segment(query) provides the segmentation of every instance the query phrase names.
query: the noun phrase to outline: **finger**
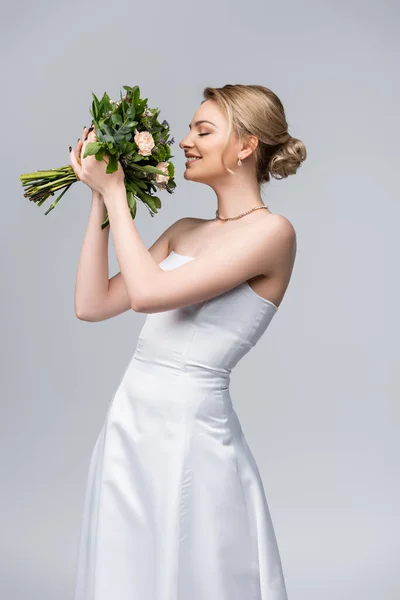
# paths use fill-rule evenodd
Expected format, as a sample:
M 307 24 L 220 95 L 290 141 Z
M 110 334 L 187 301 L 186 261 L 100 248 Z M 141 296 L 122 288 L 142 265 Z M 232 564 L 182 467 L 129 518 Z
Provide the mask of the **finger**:
M 82 140 L 80 139 L 78 139 L 77 145 L 75 151 L 75 155 L 77 160 L 80 165 L 81 163 L 81 156 Z
M 75 174 L 79 180 L 82 180 L 82 168 L 77 159 L 74 149 L 70 147 L 70 164 Z
M 94 126 L 90 127 L 92 128 L 89 128 L 87 135 L 84 140 L 84 143 L 94 142 L 98 140 L 97 139 Z
M 92 132 L 92 131 L 96 132 L 96 128 L 94 123 L 92 121 L 92 123 L 89 129 L 88 128 L 88 133 Z
M 93 131 L 95 131 L 95 126 L 93 123 L 90 128 L 86 128 L 87 130 L 84 136 L 83 137 L 83 141 L 86 141 L 88 137 L 89 134 Z
M 83 128 L 82 137 L 77 140 L 77 145 L 75 151 L 75 155 L 79 164 L 81 164 L 81 152 L 83 141 L 83 140 L 87 135 L 88 129 L 86 126 Z
M 83 142 L 84 141 L 88 134 L 89 129 L 85 126 L 83 129 L 81 138 L 79 140 L 81 143 L 81 147 Z
M 81 149 L 81 159 L 83 159 L 85 152 L 86 147 L 88 143 L 97 141 L 97 136 L 96 138 L 95 130 L 90 128 L 86 137 L 84 138 Z

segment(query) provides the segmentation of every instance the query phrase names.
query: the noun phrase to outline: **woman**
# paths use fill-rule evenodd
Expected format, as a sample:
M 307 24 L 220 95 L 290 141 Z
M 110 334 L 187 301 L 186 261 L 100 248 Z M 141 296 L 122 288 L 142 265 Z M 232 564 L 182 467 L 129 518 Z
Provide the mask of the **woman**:
M 270 89 L 254 85 L 227 85 L 222 88 L 207 88 L 180 147 L 188 158 L 184 178 L 209 185 L 217 195 L 216 219 L 182 218 L 168 228 L 148 250 L 142 241 L 127 207 L 122 166 L 112 175 L 105 174 L 105 164 L 91 157 L 78 161 L 86 143 L 96 138 L 93 131 L 84 130 L 84 139 L 69 156 L 77 176 L 93 190 L 92 206 L 79 263 L 74 307 L 78 318 L 89 321 L 102 321 L 130 309 L 147 314 L 136 348 L 112 401 L 91 457 L 83 515 L 74 600 L 286 600 L 287 594 L 277 543 L 260 475 L 230 398 L 230 371 L 261 337 L 277 311 L 290 280 L 296 253 L 296 234 L 288 218 L 271 213 L 261 200 L 261 183 L 294 174 L 307 155 L 303 143 L 289 135 L 283 105 Z M 100 230 L 107 207 L 120 272 L 108 281 L 108 229 Z

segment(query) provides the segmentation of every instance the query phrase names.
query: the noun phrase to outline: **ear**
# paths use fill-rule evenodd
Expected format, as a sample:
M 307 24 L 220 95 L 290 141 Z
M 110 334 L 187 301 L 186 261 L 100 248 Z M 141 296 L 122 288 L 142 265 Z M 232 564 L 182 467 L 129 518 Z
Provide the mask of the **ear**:
M 243 158 L 247 158 L 249 155 L 253 153 L 258 145 L 259 141 L 257 137 L 253 135 L 251 135 L 246 138 L 242 145 L 241 152 L 241 154 Z

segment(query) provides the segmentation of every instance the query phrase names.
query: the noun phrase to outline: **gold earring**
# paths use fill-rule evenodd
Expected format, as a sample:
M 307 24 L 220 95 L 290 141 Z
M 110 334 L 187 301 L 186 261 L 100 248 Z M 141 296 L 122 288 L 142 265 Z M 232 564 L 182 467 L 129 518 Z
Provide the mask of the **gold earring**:
M 242 164 L 241 158 L 239 155 L 239 159 L 237 164 L 239 165 L 237 166 L 241 166 Z

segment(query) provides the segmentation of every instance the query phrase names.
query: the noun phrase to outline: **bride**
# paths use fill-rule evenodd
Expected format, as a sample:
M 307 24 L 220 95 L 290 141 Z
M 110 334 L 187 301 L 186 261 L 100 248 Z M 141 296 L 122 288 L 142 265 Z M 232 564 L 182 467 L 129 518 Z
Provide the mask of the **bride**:
M 104 163 L 90 156 L 81 160 L 87 142 L 95 140 L 95 131 L 85 128 L 76 148 L 70 151 L 70 162 L 79 179 L 92 189 L 92 206 L 79 260 L 75 293 L 75 313 L 80 320 L 103 321 L 131 309 L 147 315 L 131 359 L 112 400 L 91 456 L 82 519 L 74 600 L 244 600 L 288 600 L 276 537 L 259 472 L 229 395 L 231 370 L 256 344 L 279 309 L 290 280 L 296 254 L 296 233 L 288 218 L 271 212 L 261 199 L 261 184 L 294 174 L 306 157 L 305 144 L 288 133 L 284 109 L 278 97 L 269 89 L 258 85 L 227 85 L 221 88 L 207 88 L 180 146 L 186 157 L 185 179 L 211 186 L 217 196 L 215 219 L 183 217 L 174 223 L 147 249 L 132 218 L 126 200 L 123 169 L 106 175 Z M 120 272 L 108 279 L 108 229 L 100 229 L 107 210 Z

